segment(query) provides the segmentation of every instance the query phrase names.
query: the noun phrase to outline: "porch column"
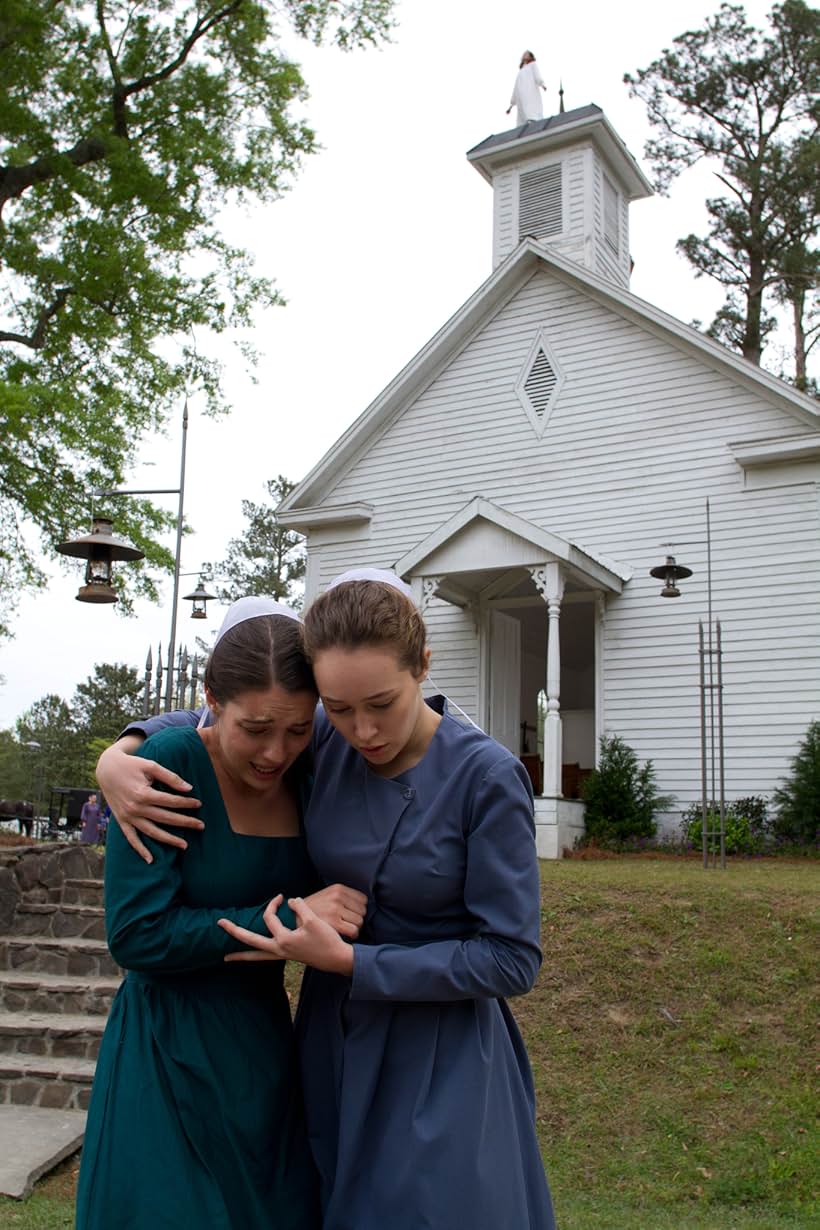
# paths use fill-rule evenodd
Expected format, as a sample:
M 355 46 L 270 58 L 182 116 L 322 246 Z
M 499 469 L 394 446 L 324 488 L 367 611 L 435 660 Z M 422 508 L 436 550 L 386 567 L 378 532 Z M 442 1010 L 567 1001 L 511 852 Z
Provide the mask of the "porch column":
M 547 671 L 546 686 L 547 708 L 544 727 L 544 795 L 560 797 L 562 793 L 562 728 L 560 712 L 560 639 L 559 632 L 561 605 L 564 589 L 565 579 L 558 561 L 551 561 L 542 566 L 529 570 L 538 592 L 547 604 L 548 619 Z

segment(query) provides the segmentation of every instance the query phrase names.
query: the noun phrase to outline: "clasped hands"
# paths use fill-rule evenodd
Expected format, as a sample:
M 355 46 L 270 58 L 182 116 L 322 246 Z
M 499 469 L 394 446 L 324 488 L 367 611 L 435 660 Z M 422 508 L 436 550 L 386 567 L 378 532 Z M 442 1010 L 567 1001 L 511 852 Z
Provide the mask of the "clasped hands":
M 354 957 L 352 945 L 345 940 L 357 938 L 365 916 L 367 897 L 356 890 L 336 884 L 304 898 L 290 898 L 288 904 L 299 924 L 295 931 L 285 927 L 278 917 L 278 910 L 284 899 L 280 893 L 270 901 L 263 916 L 271 937 L 266 937 L 238 926 L 225 917 L 218 924 L 235 939 L 247 945 L 256 951 L 228 954 L 227 961 L 293 960 L 327 972 L 352 975 Z

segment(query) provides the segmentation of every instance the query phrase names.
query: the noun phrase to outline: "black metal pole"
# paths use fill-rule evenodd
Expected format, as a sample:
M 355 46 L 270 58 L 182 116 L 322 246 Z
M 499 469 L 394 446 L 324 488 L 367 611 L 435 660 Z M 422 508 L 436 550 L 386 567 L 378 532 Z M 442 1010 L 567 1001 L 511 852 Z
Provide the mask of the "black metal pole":
M 166 685 L 166 711 L 171 711 L 173 698 L 173 671 L 176 635 L 177 609 L 179 590 L 183 523 L 185 471 L 188 422 L 188 409 L 186 401 L 183 413 L 179 492 L 177 527 L 170 637 L 168 659 L 168 675 Z

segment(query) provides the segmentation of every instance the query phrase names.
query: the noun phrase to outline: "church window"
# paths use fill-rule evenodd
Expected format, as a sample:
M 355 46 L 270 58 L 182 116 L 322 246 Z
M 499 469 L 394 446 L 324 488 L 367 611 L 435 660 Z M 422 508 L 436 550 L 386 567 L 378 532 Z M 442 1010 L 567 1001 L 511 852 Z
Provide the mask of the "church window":
M 519 240 L 527 236 L 546 237 L 558 234 L 562 231 L 562 167 L 560 163 L 554 164 L 521 174 L 519 184 Z
M 545 413 L 557 381 L 557 376 L 543 350 L 539 349 L 524 384 L 524 390 L 529 399 L 536 414 L 540 418 Z
M 545 336 L 544 330 L 539 330 L 530 348 L 528 356 L 520 372 L 515 389 L 518 399 L 538 438 L 542 436 L 554 408 L 562 383 L 562 374 Z

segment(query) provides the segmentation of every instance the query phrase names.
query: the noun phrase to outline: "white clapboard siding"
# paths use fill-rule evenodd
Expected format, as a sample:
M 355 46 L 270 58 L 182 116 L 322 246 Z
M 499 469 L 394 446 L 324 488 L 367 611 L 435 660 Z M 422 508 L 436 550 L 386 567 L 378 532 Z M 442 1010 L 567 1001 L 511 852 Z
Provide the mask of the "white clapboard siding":
M 812 428 L 671 335 L 621 313 L 546 267 L 516 293 L 414 401 L 401 410 L 322 497 L 329 504 L 369 503 L 375 509 L 368 537 L 327 542 L 327 530 L 311 570 L 311 587 L 320 588 L 344 568 L 360 562 L 390 566 L 478 495 L 633 572 L 621 595 L 608 597 L 601 630 L 603 661 L 601 705 L 605 730 L 621 733 L 641 757 L 654 760 L 660 787 L 685 805 L 701 796 L 697 624 L 706 614 L 705 497 L 711 501 L 713 609 L 723 622 L 727 778 L 728 796 L 772 793 L 810 719 L 820 713 L 820 523 L 816 483 L 747 490 L 727 443 L 805 433 Z M 479 718 L 479 645 L 471 615 L 436 600 L 428 608 L 436 679 L 470 715 Z M 544 434 L 538 439 L 514 391 L 538 331 L 542 330 L 563 379 Z M 663 562 L 666 542 L 686 543 L 671 552 L 694 570 L 677 601 L 662 600 L 649 568 Z

